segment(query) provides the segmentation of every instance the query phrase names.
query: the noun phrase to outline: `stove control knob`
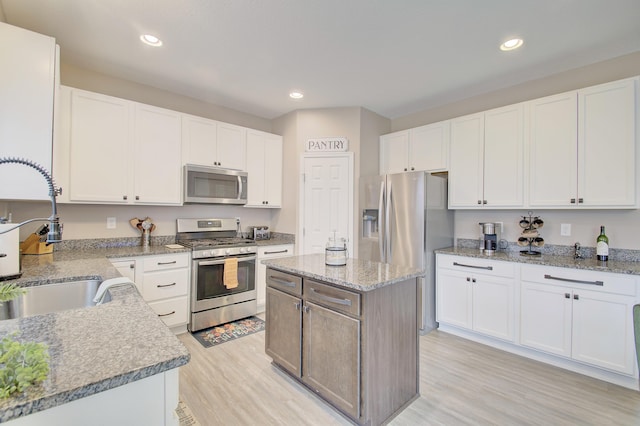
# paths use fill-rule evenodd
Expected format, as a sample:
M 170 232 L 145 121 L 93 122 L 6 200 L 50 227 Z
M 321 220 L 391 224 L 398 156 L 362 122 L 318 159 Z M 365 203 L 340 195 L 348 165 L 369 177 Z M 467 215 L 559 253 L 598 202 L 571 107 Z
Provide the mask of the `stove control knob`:
M 244 253 L 246 252 L 246 248 L 242 247 L 241 247 L 239 251 L 241 252 L 239 253 Z
M 215 256 L 215 250 L 211 250 L 210 252 L 210 256 L 213 257 Z
M 225 252 L 226 255 L 230 255 L 231 254 L 231 250 L 229 249 L 228 248 Z

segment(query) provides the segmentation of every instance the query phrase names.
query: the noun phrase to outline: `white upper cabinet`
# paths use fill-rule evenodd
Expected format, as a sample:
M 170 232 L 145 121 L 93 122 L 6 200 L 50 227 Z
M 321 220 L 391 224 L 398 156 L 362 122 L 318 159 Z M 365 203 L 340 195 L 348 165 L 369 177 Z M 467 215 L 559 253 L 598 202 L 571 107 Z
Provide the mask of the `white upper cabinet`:
M 636 207 L 635 165 L 636 161 L 636 98 L 639 78 L 633 78 L 578 90 L 578 202 L 585 207 Z
M 130 163 L 134 161 L 134 154 L 132 146 L 131 102 L 114 97 L 62 87 L 63 95 L 70 96 L 70 110 L 68 148 L 62 145 L 64 138 L 57 138 L 56 143 L 56 151 L 67 154 L 68 179 L 60 180 L 63 191 L 62 201 L 80 202 L 113 203 L 129 203 L 131 177 L 129 171 Z M 66 167 L 61 163 L 56 163 L 56 170 L 62 171 Z
M 409 171 L 446 171 L 448 167 L 450 125 L 449 120 L 402 131 L 380 136 L 380 174 L 387 174 L 400 173 Z
M 182 114 L 183 132 L 182 136 L 183 150 L 183 164 L 193 164 L 246 171 L 245 155 L 246 151 L 246 128 L 186 114 Z
M 636 160 L 636 109 L 635 105 L 638 87 L 638 78 L 632 78 L 539 99 L 529 102 L 530 138 L 529 206 L 534 207 L 560 208 L 576 206 L 586 208 L 633 208 L 637 205 L 635 168 Z
M 34 162 L 52 172 L 52 155 L 54 100 L 57 70 L 55 38 L 50 37 L 0 22 L 0 77 L 2 81 L 0 88 L 0 157 L 20 157 Z M 1 164 L 0 169 L 0 199 L 31 200 L 49 200 L 49 189 L 43 176 L 33 168 L 17 164 Z
M 105 204 L 144 204 L 181 205 L 181 117 L 179 113 L 122 99 L 72 88 L 62 87 L 60 123 L 54 156 L 56 170 L 60 173 L 63 192 L 60 202 L 69 202 Z
M 519 208 L 524 206 L 523 176 L 524 172 L 524 104 L 517 104 L 451 120 L 451 136 L 449 170 L 449 208 Z
M 283 156 L 283 142 L 281 136 L 252 130 L 248 130 L 247 135 L 247 158 L 246 162 L 248 177 L 247 207 L 280 208 L 282 200 L 282 178 Z
M 181 115 L 177 112 L 142 104 L 135 103 L 134 136 L 134 202 L 142 204 L 174 204 L 178 205 L 182 203 L 182 191 L 181 130 Z

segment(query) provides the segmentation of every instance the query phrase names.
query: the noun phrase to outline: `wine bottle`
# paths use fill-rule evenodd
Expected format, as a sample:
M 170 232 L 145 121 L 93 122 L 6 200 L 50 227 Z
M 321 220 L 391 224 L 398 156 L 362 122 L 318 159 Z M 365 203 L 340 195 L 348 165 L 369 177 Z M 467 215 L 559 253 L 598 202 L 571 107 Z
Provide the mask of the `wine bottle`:
M 600 233 L 597 239 L 597 244 L 596 248 L 597 260 L 606 262 L 608 260 L 609 250 L 609 240 L 605 233 L 605 227 L 601 225 L 600 229 Z

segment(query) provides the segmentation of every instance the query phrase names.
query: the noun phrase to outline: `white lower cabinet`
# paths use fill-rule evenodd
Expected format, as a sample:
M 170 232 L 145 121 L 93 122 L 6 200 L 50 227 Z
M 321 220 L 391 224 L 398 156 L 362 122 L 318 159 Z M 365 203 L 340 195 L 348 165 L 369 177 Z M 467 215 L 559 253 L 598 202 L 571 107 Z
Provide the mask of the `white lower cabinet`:
M 437 322 L 444 323 L 460 327 L 508 341 L 514 341 L 514 301 L 515 275 L 512 265 L 491 261 L 466 258 L 461 260 L 450 256 L 438 256 L 437 286 Z
M 483 258 L 437 254 L 436 313 L 441 330 L 544 362 L 624 386 L 637 389 L 638 384 L 633 317 L 633 305 L 640 303 L 637 278 L 632 275 L 569 268 L 496 261 Z
M 266 265 L 262 264 L 263 260 L 290 256 L 294 256 L 294 244 L 281 244 L 283 245 L 262 246 L 258 248 L 256 263 L 257 264 L 256 271 L 257 310 L 259 312 L 264 312 L 266 303 Z
M 143 256 L 135 258 L 119 259 L 111 259 L 111 263 L 117 268 L 120 273 L 134 281 L 142 297 L 164 322 L 176 332 L 184 332 L 188 323 L 190 280 L 190 258 L 189 253 L 175 253 L 170 254 Z
M 568 269 L 526 265 L 521 267 L 521 315 L 520 344 L 624 374 L 633 374 L 636 360 L 635 353 L 632 310 L 636 300 L 636 287 L 634 278 L 621 275 Z

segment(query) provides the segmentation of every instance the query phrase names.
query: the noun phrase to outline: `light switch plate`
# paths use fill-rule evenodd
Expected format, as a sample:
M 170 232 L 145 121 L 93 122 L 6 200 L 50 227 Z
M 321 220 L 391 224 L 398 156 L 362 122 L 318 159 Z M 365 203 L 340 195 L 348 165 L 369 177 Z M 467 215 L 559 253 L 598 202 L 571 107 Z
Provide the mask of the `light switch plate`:
M 107 229 L 116 229 L 116 217 L 107 217 L 107 226 L 106 224 Z
M 561 236 L 571 236 L 571 224 L 561 224 L 561 228 L 560 232 Z

